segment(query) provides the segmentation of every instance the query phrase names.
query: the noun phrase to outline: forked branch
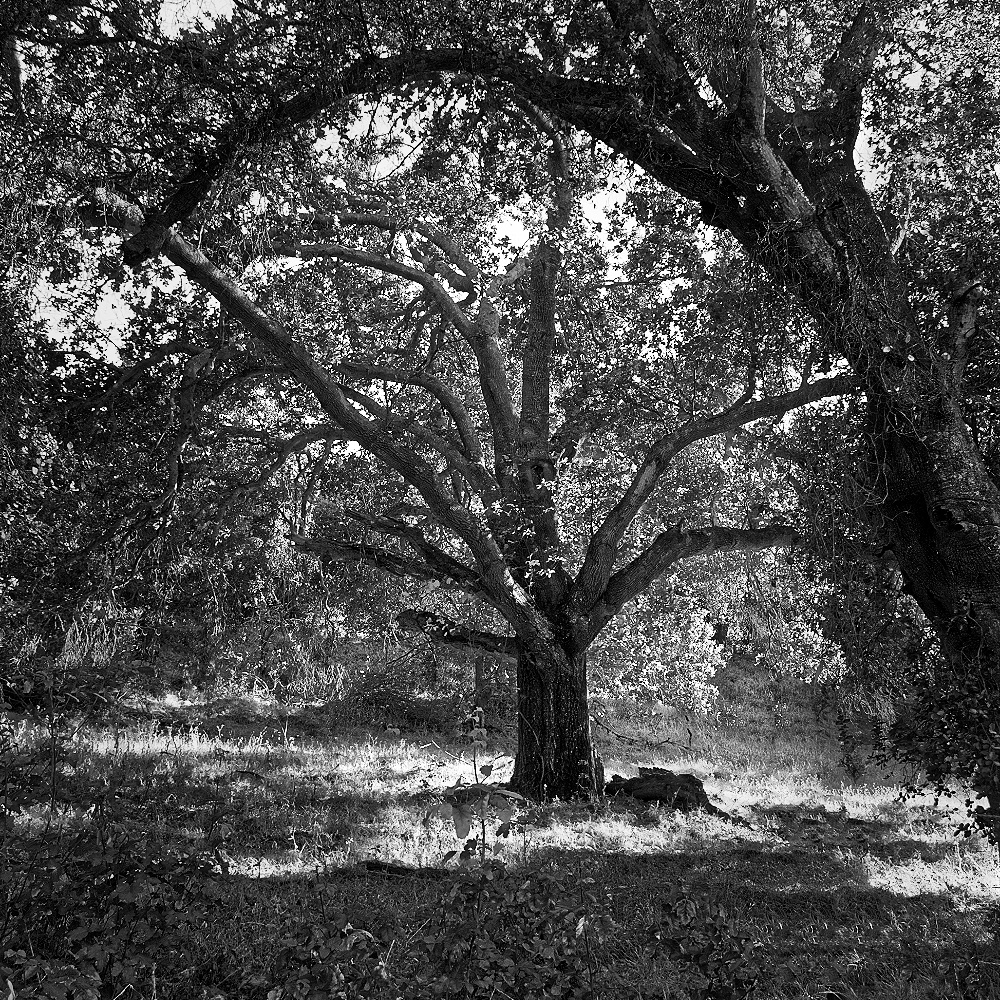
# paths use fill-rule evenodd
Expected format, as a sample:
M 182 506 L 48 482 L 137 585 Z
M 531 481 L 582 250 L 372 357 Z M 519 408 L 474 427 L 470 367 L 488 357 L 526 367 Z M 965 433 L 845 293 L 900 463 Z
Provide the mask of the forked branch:
M 686 530 L 676 527 L 660 533 L 645 550 L 614 574 L 591 612 L 589 620 L 589 641 L 593 640 L 608 622 L 616 616 L 623 606 L 648 588 L 651 583 L 679 561 L 718 552 L 744 552 L 792 546 L 799 537 L 795 529 L 784 525 L 773 525 L 767 527 L 752 529 L 725 527 L 706 527 Z
M 692 421 L 664 435 L 651 445 L 632 480 L 592 537 L 576 583 L 576 599 L 581 610 L 588 612 L 601 597 L 613 572 L 619 546 L 628 528 L 650 497 L 675 458 L 694 442 L 727 432 L 764 418 L 778 419 L 791 410 L 818 400 L 851 392 L 856 388 L 855 380 L 847 376 L 835 376 L 798 387 L 785 393 L 758 399 L 741 399 L 734 405 L 710 415 Z

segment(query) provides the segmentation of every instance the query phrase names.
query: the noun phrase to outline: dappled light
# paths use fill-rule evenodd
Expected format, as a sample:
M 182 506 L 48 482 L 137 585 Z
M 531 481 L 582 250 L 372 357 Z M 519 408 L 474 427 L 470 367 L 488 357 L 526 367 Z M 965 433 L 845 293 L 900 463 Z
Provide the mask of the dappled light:
M 779 2 L 775 0 L 420 0 L 10 0 L 0 13 L 0 1000 L 996 1000 L 1000 985 L 1000 20 L 995 0 Z
M 616 942 L 600 961 L 624 976 L 683 983 L 683 968 L 642 943 L 663 899 L 678 888 L 749 935 L 755 960 L 778 982 L 782 974 L 840 989 L 897 991 L 908 974 L 930 984 L 937 968 L 983 936 L 982 921 L 1000 901 L 1000 866 L 994 849 L 978 838 L 955 841 L 952 803 L 923 798 L 901 803 L 899 784 L 846 782 L 836 767 L 837 738 L 812 714 L 803 685 L 792 699 L 795 732 L 788 747 L 749 729 L 725 686 L 718 695 L 734 727 L 702 721 L 697 755 L 653 746 L 682 732 L 677 719 L 646 723 L 641 733 L 626 713 L 614 720 L 619 736 L 598 744 L 610 768 L 628 768 L 622 749 L 631 733 L 630 758 L 699 777 L 720 813 L 683 811 L 621 795 L 598 803 L 524 804 L 507 836 L 496 835 L 494 819 L 486 829 L 491 854 L 515 880 L 539 871 L 564 872 L 599 889 L 592 916 L 613 922 Z M 197 705 L 171 705 L 171 714 L 84 724 L 61 750 L 56 801 L 14 812 L 6 834 L 22 844 L 60 829 L 67 835 L 110 829 L 133 832 L 168 857 L 179 851 L 205 855 L 221 880 L 222 908 L 213 911 L 198 949 L 222 989 L 251 991 L 270 980 L 277 941 L 326 913 L 348 913 L 353 927 L 376 927 L 391 914 L 397 942 L 409 921 L 425 920 L 461 868 L 446 859 L 461 845 L 453 821 L 435 811 L 448 787 L 474 784 L 473 755 L 496 769 L 489 778 L 509 776 L 512 766 L 503 736 L 489 736 L 483 748 L 442 732 L 398 732 L 358 725 L 344 732 L 333 715 L 320 733 L 317 714 L 276 713 L 262 726 L 263 705 L 250 717 L 235 700 L 233 718 L 213 714 L 213 731 L 200 728 L 205 716 Z M 46 735 L 37 731 L 7 751 L 45 753 Z M 797 748 L 803 768 L 788 767 L 786 757 Z

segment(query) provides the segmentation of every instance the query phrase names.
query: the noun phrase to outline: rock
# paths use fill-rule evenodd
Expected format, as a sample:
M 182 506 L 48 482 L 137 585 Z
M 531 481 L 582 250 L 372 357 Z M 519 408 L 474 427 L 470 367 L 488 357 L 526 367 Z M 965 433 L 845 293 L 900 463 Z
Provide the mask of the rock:
M 611 796 L 623 793 L 642 801 L 658 801 L 685 812 L 700 808 L 714 813 L 715 808 L 709 800 L 702 783 L 696 776 L 688 773 L 676 773 L 660 768 L 640 768 L 638 777 L 627 778 L 614 774 L 605 788 L 605 794 Z

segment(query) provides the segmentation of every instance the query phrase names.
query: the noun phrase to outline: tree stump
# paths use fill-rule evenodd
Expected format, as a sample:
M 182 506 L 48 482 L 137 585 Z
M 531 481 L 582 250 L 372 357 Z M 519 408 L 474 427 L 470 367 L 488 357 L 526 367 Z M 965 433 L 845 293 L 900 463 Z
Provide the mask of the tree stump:
M 639 776 L 628 778 L 615 774 L 605 787 L 605 795 L 612 796 L 623 793 L 642 801 L 658 801 L 685 812 L 700 808 L 711 812 L 715 811 L 700 780 L 690 773 L 675 773 L 665 769 L 639 767 Z

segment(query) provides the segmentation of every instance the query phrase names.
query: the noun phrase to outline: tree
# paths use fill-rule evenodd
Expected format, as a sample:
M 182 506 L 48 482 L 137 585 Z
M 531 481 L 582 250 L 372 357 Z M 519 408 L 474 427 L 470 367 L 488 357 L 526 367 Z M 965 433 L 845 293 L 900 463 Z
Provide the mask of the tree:
M 546 487 L 554 465 L 546 395 L 556 323 L 561 218 L 559 148 L 566 130 L 589 137 L 698 208 L 701 225 L 730 237 L 779 295 L 794 297 L 808 317 L 817 363 L 848 365 L 867 393 L 868 482 L 876 498 L 866 509 L 955 668 L 975 662 L 995 687 L 1000 633 L 1000 495 L 989 461 L 994 411 L 975 391 L 995 365 L 986 292 L 995 279 L 996 228 L 962 221 L 988 218 L 995 199 L 994 76 L 975 67 L 968 34 L 955 26 L 990 17 L 985 4 L 802 7 L 750 3 L 738 8 L 610 0 L 602 5 L 501 4 L 488 12 L 444 4 L 418 19 L 389 5 L 309 4 L 300 11 L 262 10 L 164 37 L 147 7 L 129 21 L 122 5 L 102 23 L 79 13 L 56 31 L 28 15 L 12 32 L 31 53 L 56 52 L 65 68 L 54 88 L 64 101 L 118 98 L 96 115 L 129 141 L 108 140 L 91 125 L 75 143 L 115 186 L 93 189 L 99 170 L 77 171 L 64 182 L 90 194 L 91 215 L 130 233 L 123 252 L 134 267 L 162 253 L 208 290 L 318 399 L 331 421 L 411 483 L 436 521 L 460 538 L 472 561 L 455 566 L 404 520 L 373 524 L 414 546 L 421 569 L 482 593 L 514 630 L 521 655 L 524 723 L 519 779 L 537 790 L 545 754 L 526 765 L 528 740 L 565 747 L 552 789 L 566 794 L 579 775 L 564 766 L 584 731 L 581 656 L 596 629 L 673 559 L 707 549 L 780 540 L 765 529 L 669 529 L 623 566 L 621 540 L 682 445 L 815 397 L 808 388 L 763 400 L 752 389 L 733 405 L 661 434 L 594 533 L 579 571 L 573 578 L 545 555 L 557 543 Z M 302 125 L 348 131 L 362 96 L 401 92 L 451 110 L 427 118 L 428 134 L 515 108 L 542 131 L 554 167 L 549 228 L 529 258 L 526 289 L 530 331 L 518 358 L 523 384 L 520 413 L 505 390 L 489 310 L 470 314 L 446 290 L 451 277 L 480 294 L 479 279 L 431 235 L 416 241 L 428 265 L 365 258 L 346 246 L 334 253 L 412 281 L 461 335 L 479 366 L 493 449 L 467 434 L 467 413 L 442 385 L 419 376 L 460 435 L 452 441 L 417 435 L 439 465 L 387 434 L 393 415 L 335 380 L 358 372 L 330 372 L 180 234 L 186 225 L 212 217 L 210 202 L 263 147 L 285 150 Z M 474 493 L 530 511 L 530 546 L 512 539 L 518 518 L 486 522 L 455 503 L 435 475 L 446 462 Z M 855 155 L 862 132 L 893 171 L 877 207 Z M 987 750 L 996 741 L 982 729 L 975 776 L 1000 808 L 1000 780 Z M 112 95 L 124 52 L 141 55 L 157 72 Z M 13 89 L 23 119 L 51 95 L 32 92 L 29 77 Z M 57 118 L 27 128 L 32 148 Z M 150 209 L 130 203 L 129 191 L 142 191 Z M 139 106 L 140 130 L 121 124 Z M 84 52 L 89 74 L 75 73 Z M 925 177 L 911 167 L 936 164 Z

